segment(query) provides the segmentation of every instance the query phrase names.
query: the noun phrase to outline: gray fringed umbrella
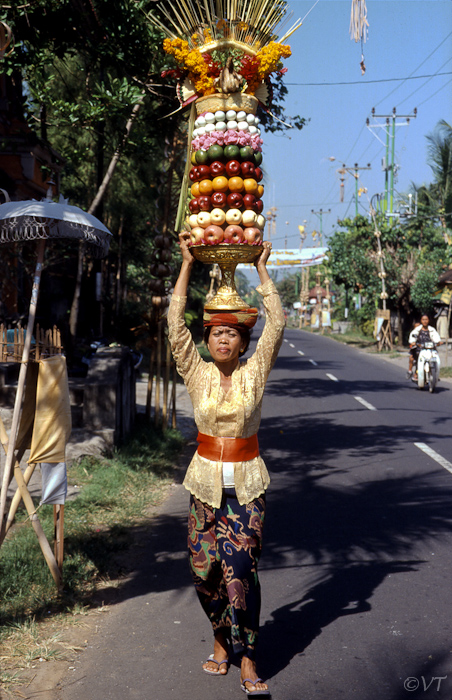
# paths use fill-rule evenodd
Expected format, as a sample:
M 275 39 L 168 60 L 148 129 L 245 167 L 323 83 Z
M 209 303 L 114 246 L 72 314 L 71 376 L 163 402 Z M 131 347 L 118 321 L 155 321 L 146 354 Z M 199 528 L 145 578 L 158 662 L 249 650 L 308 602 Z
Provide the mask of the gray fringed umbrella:
M 108 253 L 111 237 L 111 233 L 98 219 L 75 206 L 70 205 L 60 197 L 60 202 L 56 203 L 51 200 L 52 191 L 50 186 L 47 198 L 41 201 L 30 200 L 15 202 L 7 201 L 0 206 L 0 243 L 6 243 L 38 240 L 37 261 L 30 303 L 28 322 L 16 395 L 11 428 L 2 484 L 0 503 L 0 543 L 4 529 L 4 518 L 8 486 L 10 482 L 23 399 L 26 373 L 35 318 L 46 239 L 71 239 L 85 242 L 96 257 L 103 257 Z M 9 200 L 7 193 L 2 190 L 7 200 Z
M 103 257 L 108 253 L 111 235 L 107 228 L 95 217 L 76 206 L 70 205 L 60 197 L 60 201 L 56 203 L 48 199 L 41 201 L 30 200 L 15 202 L 6 202 L 0 206 L 0 243 L 4 243 L 42 239 L 51 239 L 55 238 L 64 239 L 83 240 L 89 245 L 92 253 L 98 257 Z

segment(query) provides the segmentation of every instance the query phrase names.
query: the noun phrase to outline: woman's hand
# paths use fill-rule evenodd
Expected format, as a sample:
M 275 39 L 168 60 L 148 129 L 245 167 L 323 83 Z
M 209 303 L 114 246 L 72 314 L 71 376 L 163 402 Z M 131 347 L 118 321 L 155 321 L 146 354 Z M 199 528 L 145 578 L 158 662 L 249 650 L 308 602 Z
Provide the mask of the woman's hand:
M 261 266 L 265 267 L 268 260 L 270 256 L 272 248 L 272 243 L 269 241 L 265 241 L 261 244 L 263 245 L 263 249 L 261 253 L 254 263 L 257 269 Z
M 179 275 L 174 288 L 174 294 L 180 296 L 186 296 L 192 267 L 194 263 L 194 258 L 190 251 L 188 243 L 190 239 L 190 234 L 186 231 L 179 234 L 179 243 L 182 255 L 182 263 Z
M 179 234 L 179 245 L 181 250 L 183 261 L 188 262 L 191 266 L 194 262 L 194 259 L 189 249 L 190 235 L 188 231 L 184 231 Z
M 263 249 L 261 253 L 254 263 L 256 268 L 259 275 L 260 280 L 261 284 L 263 284 L 270 279 L 266 266 L 268 260 L 270 256 L 272 248 L 272 243 L 269 241 L 264 241 L 262 245 L 263 245 Z

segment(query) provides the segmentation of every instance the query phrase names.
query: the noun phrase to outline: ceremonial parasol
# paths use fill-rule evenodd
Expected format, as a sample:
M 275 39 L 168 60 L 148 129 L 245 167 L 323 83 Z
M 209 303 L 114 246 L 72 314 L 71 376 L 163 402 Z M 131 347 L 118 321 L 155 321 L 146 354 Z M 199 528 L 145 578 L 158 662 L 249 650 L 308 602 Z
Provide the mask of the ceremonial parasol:
M 52 190 L 50 185 L 46 198 L 41 201 L 30 200 L 15 202 L 8 201 L 0 206 L 0 243 L 6 243 L 38 240 L 37 260 L 30 302 L 28 321 L 15 401 L 1 492 L 0 507 L 0 532 L 4 525 L 4 516 L 8 486 L 10 481 L 24 392 L 26 375 L 35 318 L 46 239 L 72 239 L 86 242 L 95 256 L 102 257 L 107 254 L 112 234 L 98 219 L 76 206 L 70 205 L 60 197 L 60 201 L 56 203 L 51 200 Z M 10 200 L 4 190 L 5 197 Z

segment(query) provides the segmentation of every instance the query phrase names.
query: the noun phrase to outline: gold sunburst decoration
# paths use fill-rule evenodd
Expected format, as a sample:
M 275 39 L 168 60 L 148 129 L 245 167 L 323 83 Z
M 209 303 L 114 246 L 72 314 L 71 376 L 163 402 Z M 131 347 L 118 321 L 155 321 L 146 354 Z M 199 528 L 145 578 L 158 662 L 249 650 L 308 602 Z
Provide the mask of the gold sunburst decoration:
M 276 31 L 281 32 L 289 23 L 294 13 L 288 13 L 286 0 L 200 0 L 196 3 L 192 0 L 171 0 L 167 2 L 160 2 L 156 6 L 163 20 L 154 13 L 148 13 L 148 19 L 169 38 L 173 39 L 182 37 L 188 42 L 191 49 L 197 49 L 203 52 L 228 47 L 236 47 L 252 55 L 271 42 L 278 41 L 283 44 L 303 23 L 300 19 L 289 26 L 279 40 Z

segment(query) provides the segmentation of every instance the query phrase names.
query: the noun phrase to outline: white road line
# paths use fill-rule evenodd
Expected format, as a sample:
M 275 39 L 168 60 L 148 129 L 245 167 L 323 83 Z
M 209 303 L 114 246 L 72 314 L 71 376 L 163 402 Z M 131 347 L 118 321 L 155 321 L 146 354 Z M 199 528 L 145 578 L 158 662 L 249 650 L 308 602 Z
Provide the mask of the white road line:
M 291 348 L 295 348 L 294 344 L 291 343 L 289 344 Z
M 288 340 L 284 338 L 284 342 L 286 342 L 287 344 Z
M 336 378 L 333 374 L 327 373 L 326 372 L 326 376 L 333 381 L 337 382 L 339 381 L 337 377 Z
M 375 407 L 371 404 L 361 397 L 357 396 L 354 397 L 354 398 L 365 407 L 369 410 L 375 411 L 378 409 Z
M 317 362 L 312 359 L 308 360 L 311 361 L 309 362 L 315 366 L 317 366 Z
M 452 464 L 431 448 L 425 443 L 414 443 L 414 445 L 434 460 L 451 473 L 452 473 Z
M 304 352 L 303 352 L 300 350 L 298 350 L 298 354 L 301 356 L 304 356 Z

